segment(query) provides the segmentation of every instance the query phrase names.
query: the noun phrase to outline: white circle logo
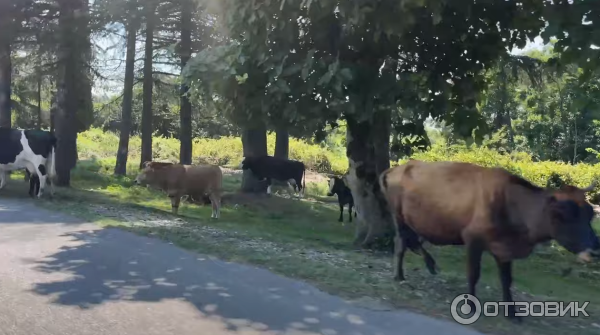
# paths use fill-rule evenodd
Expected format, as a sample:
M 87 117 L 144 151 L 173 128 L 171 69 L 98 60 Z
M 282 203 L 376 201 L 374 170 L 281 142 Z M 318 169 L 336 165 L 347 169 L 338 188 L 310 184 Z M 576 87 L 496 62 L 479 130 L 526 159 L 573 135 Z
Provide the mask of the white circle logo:
M 482 312 L 481 305 L 479 301 L 475 296 L 468 294 L 461 294 L 454 298 L 452 302 L 450 307 L 452 316 L 455 321 L 461 324 L 465 325 L 469 325 L 473 323 L 478 320 Z M 472 306 L 468 303 L 470 300 L 475 307 L 475 310 L 472 316 L 466 319 L 463 315 L 469 315 L 472 311 Z M 459 305 L 462 301 L 462 306 L 459 307 Z

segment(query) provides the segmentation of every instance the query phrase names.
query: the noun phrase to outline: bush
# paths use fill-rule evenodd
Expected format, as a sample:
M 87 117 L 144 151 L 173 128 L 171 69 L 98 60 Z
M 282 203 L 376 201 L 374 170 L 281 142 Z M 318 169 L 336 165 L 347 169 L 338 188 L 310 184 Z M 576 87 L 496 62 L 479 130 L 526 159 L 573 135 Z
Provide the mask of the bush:
M 561 162 L 543 161 L 535 163 L 529 154 L 522 152 L 505 154 L 486 147 L 468 147 L 464 145 L 450 145 L 440 142 L 433 145 L 430 150 L 414 154 L 411 158 L 426 161 L 457 161 L 468 162 L 487 167 L 502 167 L 542 187 L 555 186 L 561 183 L 568 183 L 581 187 L 587 186 L 594 180 L 600 180 L 600 164 L 582 164 L 572 165 Z M 323 173 L 343 174 L 347 172 L 348 161 L 341 150 L 332 151 L 318 145 L 312 144 L 290 137 L 290 158 L 304 162 L 307 169 Z M 223 137 L 219 139 L 195 139 L 193 143 L 193 158 L 195 163 L 201 162 L 233 167 L 239 165 L 244 154 L 240 137 Z M 78 138 L 79 159 L 97 160 L 106 171 L 113 170 L 118 143 L 118 135 L 94 128 L 80 134 Z M 153 159 L 175 162 L 179 161 L 179 140 L 172 138 L 153 138 Z M 138 136 L 130 138 L 129 165 L 135 166 L 139 163 L 141 140 Z M 273 155 L 275 143 L 275 133 L 267 135 L 268 154 Z M 600 198 L 600 192 L 596 190 L 589 193 L 595 204 Z M 405 162 L 405 159 L 397 162 L 391 161 L 392 166 Z
M 347 172 L 348 160 L 341 152 L 333 152 L 323 147 L 290 137 L 289 146 L 289 158 L 301 161 L 306 165 L 307 169 L 323 173 L 343 174 Z M 243 157 L 243 149 L 240 137 L 222 137 L 218 139 L 196 138 L 193 142 L 193 163 L 207 163 L 230 167 L 239 165 Z M 80 160 L 93 159 L 99 160 L 114 159 L 116 155 L 119 140 L 116 134 L 109 132 L 104 132 L 98 128 L 93 128 L 78 135 L 78 151 Z M 154 137 L 153 142 L 153 156 L 155 160 L 177 162 L 179 158 L 179 152 L 180 144 L 178 140 L 173 138 L 162 138 Z M 129 153 L 129 162 L 139 164 L 141 152 L 141 139 L 137 136 L 130 138 Z M 275 133 L 270 133 L 267 138 L 267 148 L 270 155 L 274 155 L 275 141 Z

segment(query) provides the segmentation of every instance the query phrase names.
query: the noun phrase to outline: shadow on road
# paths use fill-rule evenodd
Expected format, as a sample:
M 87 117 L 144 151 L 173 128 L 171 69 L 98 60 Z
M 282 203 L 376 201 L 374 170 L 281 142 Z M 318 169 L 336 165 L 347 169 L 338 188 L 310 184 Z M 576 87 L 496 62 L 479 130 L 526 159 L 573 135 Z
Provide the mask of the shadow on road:
M 37 207 L 32 207 L 34 201 L 43 201 L 45 200 L 31 199 L 28 201 L 25 199 L 2 197 L 2 203 L 0 203 L 0 225 L 8 225 L 12 224 L 25 223 L 29 225 L 34 224 L 58 224 L 76 225 L 84 222 L 82 220 L 72 217 L 67 217 L 57 212 L 50 211 Z
M 36 283 L 34 293 L 53 297 L 53 303 L 89 309 L 109 301 L 127 301 L 156 302 L 169 299 L 183 300 L 191 304 L 206 317 L 217 318 L 229 331 L 256 330 L 316 332 L 326 334 L 378 334 L 357 315 L 355 308 L 339 299 L 330 297 L 303 283 L 284 279 L 264 270 L 224 262 L 195 255 L 160 241 L 133 235 L 114 228 L 104 230 L 68 233 L 62 236 L 68 240 L 60 251 L 36 262 L 35 269 L 42 272 L 72 274 L 71 278 L 61 281 Z M 369 320 L 377 320 L 379 326 L 385 323 L 386 313 L 378 312 L 370 316 Z M 372 311 L 360 309 L 363 315 Z

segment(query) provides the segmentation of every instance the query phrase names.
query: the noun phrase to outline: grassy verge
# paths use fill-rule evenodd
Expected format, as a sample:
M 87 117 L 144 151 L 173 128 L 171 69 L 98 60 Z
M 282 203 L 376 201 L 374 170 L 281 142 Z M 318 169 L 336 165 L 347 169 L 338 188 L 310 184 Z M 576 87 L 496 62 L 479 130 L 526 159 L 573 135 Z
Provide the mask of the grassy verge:
M 226 173 L 225 182 L 226 194 L 221 220 L 210 220 L 210 206 L 184 205 L 178 218 L 170 214 L 170 204 L 165 196 L 141 187 L 131 187 L 131 177 L 111 178 L 112 166 L 98 161 L 82 161 L 73 173 L 73 189 L 59 189 L 55 198 L 35 202 L 41 206 L 60 210 L 105 225 L 117 226 L 128 231 L 169 241 L 184 248 L 234 261 L 259 265 L 286 276 L 305 280 L 328 292 L 346 297 L 371 308 L 407 308 L 437 317 L 450 319 L 449 305 L 452 299 L 466 290 L 464 250 L 458 247 L 428 247 L 442 270 L 438 276 L 429 276 L 420 257 L 412 254 L 407 255 L 405 269 L 408 281 L 400 286 L 391 280 L 391 256 L 352 250 L 350 246 L 353 233 L 351 225 L 338 223 L 335 199 L 324 197 L 326 182 L 307 182 L 309 197 L 301 201 L 284 197 L 254 198 L 234 194 L 240 183 L 240 174 Z M 514 300 L 535 300 L 590 301 L 587 310 L 590 318 L 526 318 L 521 326 L 510 323 L 502 317 L 478 320 L 473 327 L 481 331 L 497 334 L 590 334 L 600 333 L 600 267 L 596 265 L 587 266 L 576 264 L 572 256 L 566 255 L 551 247 L 541 247 L 534 256 L 514 264 Z M 486 255 L 478 291 L 479 298 L 486 301 L 498 300 L 501 296 L 496 268 L 491 258 Z M 10 197 L 27 197 L 27 187 L 14 180 Z M 22 179 L 20 174 L 15 173 L 12 179 Z

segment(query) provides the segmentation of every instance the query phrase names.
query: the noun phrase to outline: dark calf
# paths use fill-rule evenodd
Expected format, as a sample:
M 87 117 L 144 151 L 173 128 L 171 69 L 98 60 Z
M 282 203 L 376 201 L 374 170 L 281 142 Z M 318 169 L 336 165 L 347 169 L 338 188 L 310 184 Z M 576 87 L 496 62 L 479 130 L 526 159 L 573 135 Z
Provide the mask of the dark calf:
M 348 205 L 348 210 L 349 218 L 348 222 L 352 222 L 352 210 L 354 206 L 354 202 L 352 194 L 350 189 L 345 183 L 343 178 L 335 177 L 335 176 L 330 178 L 329 183 L 329 191 L 326 195 L 331 196 L 337 194 L 340 211 L 340 215 L 338 221 L 343 223 L 343 209 L 345 205 Z M 353 214 L 356 218 L 356 209 Z

